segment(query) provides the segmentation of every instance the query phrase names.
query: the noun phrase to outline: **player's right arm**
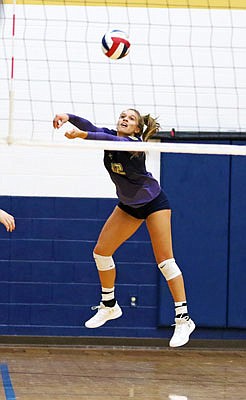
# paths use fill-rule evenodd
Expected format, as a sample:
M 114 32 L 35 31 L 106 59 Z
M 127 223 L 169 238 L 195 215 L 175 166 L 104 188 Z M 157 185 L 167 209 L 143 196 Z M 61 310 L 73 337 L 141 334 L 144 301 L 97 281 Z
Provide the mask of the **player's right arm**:
M 53 126 L 55 129 L 59 129 L 62 125 L 69 121 L 74 126 L 82 131 L 100 132 L 104 130 L 104 128 L 99 128 L 94 125 L 88 120 L 84 118 L 71 114 L 56 114 L 53 120 Z

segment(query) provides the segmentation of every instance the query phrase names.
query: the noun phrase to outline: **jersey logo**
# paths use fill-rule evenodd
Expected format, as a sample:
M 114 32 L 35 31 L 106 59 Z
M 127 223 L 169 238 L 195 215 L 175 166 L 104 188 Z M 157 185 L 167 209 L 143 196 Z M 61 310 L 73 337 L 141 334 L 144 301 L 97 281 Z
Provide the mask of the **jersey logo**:
M 126 175 L 126 172 L 124 172 L 123 167 L 121 163 L 111 163 L 111 170 L 115 173 L 122 175 Z

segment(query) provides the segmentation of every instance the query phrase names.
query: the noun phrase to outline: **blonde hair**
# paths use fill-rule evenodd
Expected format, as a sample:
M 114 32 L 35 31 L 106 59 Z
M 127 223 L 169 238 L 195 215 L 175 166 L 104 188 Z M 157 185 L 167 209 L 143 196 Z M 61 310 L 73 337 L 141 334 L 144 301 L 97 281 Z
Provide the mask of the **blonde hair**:
M 130 108 L 130 110 L 134 111 L 137 114 L 138 118 L 138 126 L 140 130 L 141 131 L 137 134 L 142 137 L 143 142 L 147 142 L 154 134 L 158 132 L 160 128 L 160 124 L 158 123 L 156 118 L 151 117 L 150 114 L 145 115 L 141 115 L 138 110 Z

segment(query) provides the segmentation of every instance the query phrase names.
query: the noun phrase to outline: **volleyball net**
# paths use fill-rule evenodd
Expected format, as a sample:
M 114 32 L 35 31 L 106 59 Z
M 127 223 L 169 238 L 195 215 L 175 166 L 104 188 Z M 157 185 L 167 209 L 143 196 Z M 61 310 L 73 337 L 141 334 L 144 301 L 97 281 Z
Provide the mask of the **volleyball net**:
M 117 0 L 3 0 L 1 11 L 0 88 L 0 142 L 25 143 L 32 145 L 36 143 L 63 145 L 63 135 L 52 129 L 52 119 L 56 113 L 66 112 L 85 117 L 98 126 L 114 127 L 119 113 L 130 106 L 136 108 L 143 114 L 149 113 L 159 119 L 163 137 L 187 137 L 190 141 L 198 138 L 235 139 L 246 139 L 246 64 L 245 60 L 246 42 L 246 4 L 244 0 L 126 0 L 123 4 Z M 127 31 L 131 44 L 130 55 L 120 60 L 110 60 L 101 51 L 101 40 L 105 32 L 115 28 Z M 147 146 L 163 148 L 169 143 L 152 143 Z M 94 144 L 90 142 L 82 146 L 114 146 L 111 144 Z

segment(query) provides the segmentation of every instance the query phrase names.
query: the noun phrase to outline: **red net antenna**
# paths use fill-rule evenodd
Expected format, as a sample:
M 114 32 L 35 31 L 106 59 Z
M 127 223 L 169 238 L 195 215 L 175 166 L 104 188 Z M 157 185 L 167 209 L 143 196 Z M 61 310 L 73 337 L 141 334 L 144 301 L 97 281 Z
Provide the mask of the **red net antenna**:
M 13 4 L 12 25 L 12 36 L 11 57 L 11 64 L 10 79 L 9 100 L 9 117 L 8 136 L 7 141 L 10 145 L 13 141 L 13 132 L 14 112 L 14 62 L 15 60 L 14 55 L 15 35 L 15 28 L 16 16 L 15 12 L 16 8 L 16 0 L 13 0 Z

